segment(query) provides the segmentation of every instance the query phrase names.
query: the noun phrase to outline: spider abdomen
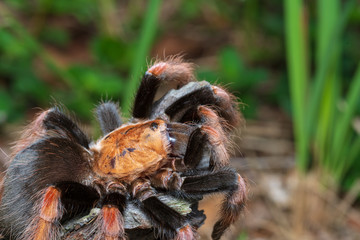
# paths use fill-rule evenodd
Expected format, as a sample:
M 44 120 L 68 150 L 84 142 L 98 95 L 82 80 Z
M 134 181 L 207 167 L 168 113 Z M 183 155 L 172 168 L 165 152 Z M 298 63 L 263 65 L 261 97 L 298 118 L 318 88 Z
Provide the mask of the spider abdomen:
M 118 179 L 131 181 L 141 176 L 154 173 L 160 166 L 165 165 L 170 143 L 166 123 L 162 120 L 155 120 L 151 121 L 128 125 L 117 129 L 107 135 L 97 143 L 93 150 L 97 152 L 95 156 L 94 170 L 100 175 L 110 176 Z

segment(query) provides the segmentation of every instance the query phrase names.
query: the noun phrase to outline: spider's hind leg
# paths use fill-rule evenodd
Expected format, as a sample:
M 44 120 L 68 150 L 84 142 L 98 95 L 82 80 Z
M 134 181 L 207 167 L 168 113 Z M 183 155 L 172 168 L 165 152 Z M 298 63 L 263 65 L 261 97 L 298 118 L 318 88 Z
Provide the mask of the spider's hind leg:
M 183 176 L 183 183 L 179 191 L 184 191 L 188 195 L 204 195 L 214 193 L 223 192 L 227 193 L 221 207 L 220 217 L 213 229 L 212 236 L 213 240 L 218 240 L 229 226 L 235 222 L 239 217 L 245 205 L 246 199 L 246 185 L 244 180 L 234 169 L 222 168 L 213 172 L 206 171 L 194 172 L 189 173 L 187 176 Z

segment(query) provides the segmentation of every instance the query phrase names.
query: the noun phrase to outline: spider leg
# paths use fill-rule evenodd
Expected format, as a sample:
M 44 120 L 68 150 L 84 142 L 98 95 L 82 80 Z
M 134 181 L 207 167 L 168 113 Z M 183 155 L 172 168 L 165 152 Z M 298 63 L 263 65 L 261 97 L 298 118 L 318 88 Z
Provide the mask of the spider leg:
M 42 112 L 38 115 L 34 121 L 27 126 L 26 131 L 23 131 L 21 136 L 14 146 L 12 155 L 14 156 L 21 151 L 28 147 L 35 142 L 46 136 L 50 132 L 73 141 L 86 148 L 90 147 L 89 146 L 89 140 L 87 137 L 75 123 L 63 113 L 61 111 L 58 107 L 54 107 L 50 109 Z
M 183 183 L 180 189 L 186 193 L 186 194 L 195 195 L 201 194 L 202 195 L 219 192 L 225 192 L 226 194 L 225 198 L 222 204 L 220 216 L 213 229 L 212 236 L 213 240 L 218 240 L 229 226 L 237 220 L 245 205 L 246 199 L 246 185 L 244 180 L 235 170 L 223 168 L 214 172 L 204 172 L 199 175 L 190 176 L 195 173 L 190 173 L 190 175 L 184 177 Z
M 194 109 L 200 105 L 208 105 L 213 106 L 218 115 L 224 119 L 230 126 L 234 126 L 238 124 L 241 118 L 237 110 L 236 101 L 234 101 L 234 97 L 229 93 L 217 86 L 213 86 L 207 82 L 202 81 L 200 82 L 191 82 L 177 90 L 171 90 L 165 95 L 153 104 L 150 118 L 153 119 L 161 117 L 163 118 L 167 116 L 171 121 L 182 122 L 192 121 L 193 117 Z
M 211 192 L 215 186 L 215 191 L 223 191 L 227 193 L 222 205 L 220 218 L 215 225 L 213 230 L 212 237 L 215 240 L 219 239 L 227 228 L 238 219 L 239 216 L 245 205 L 246 199 L 246 185 L 244 180 L 236 171 L 224 169 L 224 166 L 229 164 L 229 158 L 226 146 L 228 143 L 228 138 L 225 133 L 220 120 L 215 111 L 210 108 L 203 106 L 199 106 L 197 109 L 197 113 L 198 117 L 202 123 L 201 130 L 197 135 L 203 138 L 207 138 L 209 145 L 211 155 L 210 158 L 210 169 L 214 169 L 216 171 L 208 175 L 198 176 L 185 178 L 181 189 L 187 193 L 191 193 L 196 194 L 200 193 L 205 194 L 211 193 Z M 198 162 L 200 157 L 203 156 L 197 153 L 196 145 L 191 141 L 198 141 L 198 139 L 190 138 L 187 150 L 184 159 L 187 166 Z
M 6 237 L 13 238 L 24 235 L 24 232 L 29 231 L 26 226 L 33 225 L 38 226 L 38 218 L 45 220 L 53 224 L 41 224 L 43 231 L 42 236 L 52 231 L 52 227 L 61 218 L 71 217 L 66 212 L 78 213 L 89 206 L 91 207 L 98 197 L 97 193 L 89 187 L 83 185 L 91 176 L 91 168 L 89 164 L 90 153 L 87 148 L 88 144 L 88 140 L 83 132 L 73 122 L 57 109 L 51 109 L 42 113 L 31 125 L 28 131 L 24 133 L 16 150 L 15 154 L 4 178 L 0 209 L 0 223 L 3 233 Z M 76 193 L 76 189 L 81 189 L 83 195 L 75 199 L 68 197 L 75 194 L 66 194 L 70 191 Z M 61 203 L 66 205 L 61 207 L 57 197 L 61 191 Z M 79 210 L 66 211 L 62 214 L 61 209 L 69 210 L 68 206 Z M 57 214 L 49 210 L 53 209 L 58 209 Z
M 181 58 L 173 58 L 168 61 L 164 62 L 157 62 L 147 70 L 143 77 L 136 95 L 135 98 L 133 110 L 133 118 L 149 118 L 151 109 L 156 92 L 162 82 L 167 81 L 173 81 L 177 82 L 179 87 L 182 86 L 188 82 L 194 80 L 192 65 L 188 63 L 182 62 Z
M 151 185 L 149 180 L 140 179 L 136 181 L 132 184 L 132 193 L 134 198 L 138 200 L 139 207 L 149 216 L 154 227 L 158 232 L 160 239 L 188 240 L 196 239 L 196 233 L 192 228 L 190 224 L 190 220 L 185 216 L 181 214 L 164 203 L 156 197 L 156 191 Z
M 207 138 L 209 143 L 208 147 L 210 151 L 210 164 L 209 162 L 211 168 L 217 168 L 225 166 L 229 164 L 229 155 L 227 149 L 228 144 L 229 146 L 229 138 L 226 134 L 224 130 L 225 123 L 221 123 L 220 119 L 216 113 L 216 112 L 209 108 L 204 106 L 199 106 L 197 113 L 201 120 L 202 124 L 200 128 L 201 130 L 201 134 L 204 134 Z M 190 156 L 185 155 L 185 161 L 191 162 L 194 158 Z M 188 146 L 187 152 L 192 153 L 194 150 L 190 143 Z
M 222 126 L 221 120 L 213 109 L 203 106 L 199 106 L 193 109 L 192 118 L 199 122 L 199 127 L 192 132 L 188 141 L 175 141 L 192 127 L 186 124 L 168 124 L 170 138 L 175 138 L 172 142 L 173 147 L 179 145 L 175 149 L 184 149 L 184 145 L 188 144 L 183 158 L 184 163 L 188 170 L 181 175 L 171 169 L 164 169 L 157 174 L 152 181 L 155 187 L 164 189 L 175 190 L 176 195 L 184 198 L 188 198 L 194 196 L 201 196 L 212 193 L 219 192 L 225 192 L 226 196 L 222 205 L 220 218 L 214 227 L 212 235 L 213 239 L 219 239 L 224 232 L 238 217 L 244 207 L 246 200 L 246 184 L 242 177 L 234 170 L 226 168 L 229 157 L 226 148 L 228 139 Z M 177 150 L 180 154 L 182 152 Z
M 220 123 L 221 119 L 217 115 L 215 111 L 207 107 L 199 105 L 195 110 L 193 114 L 193 119 L 197 119 L 200 124 L 196 127 L 188 124 L 172 123 L 167 125 L 170 139 L 173 139 L 171 143 L 173 154 L 178 155 L 183 158 L 184 163 L 186 167 L 191 169 L 195 168 L 212 169 L 222 167 L 229 164 L 229 155 L 227 149 L 228 144 L 229 141 L 223 127 L 225 124 Z M 183 139 L 185 135 L 190 135 L 187 139 Z
M 99 105 L 96 109 L 96 114 L 102 130 L 103 134 L 105 135 L 111 132 L 122 125 L 122 121 L 120 117 L 118 104 L 108 101 L 110 102 L 105 102 Z
M 95 190 L 86 186 L 76 183 L 65 182 L 60 184 L 52 185 L 39 192 L 40 197 L 33 206 L 31 220 L 21 235 L 20 239 L 42 240 L 47 239 L 52 240 L 59 239 L 61 229 L 60 224 L 68 219 L 82 214 L 91 209 L 98 198 L 98 196 Z
M 46 188 L 41 199 L 41 203 L 36 206 L 38 214 L 38 217 L 34 218 L 23 234 L 21 238 L 22 239 L 40 240 L 47 239 L 54 240 L 58 238 L 58 228 L 56 224 L 62 216 L 63 210 L 61 203 L 61 193 L 58 189 L 53 186 L 49 186 L 51 187 Z
M 216 223 L 213 229 L 212 236 L 213 240 L 218 240 L 229 226 L 235 222 L 238 218 L 245 206 L 246 199 L 246 184 L 243 178 L 237 173 L 237 178 L 238 176 L 236 187 L 232 190 L 228 192 L 223 202 L 221 210 L 221 217 Z
M 219 219 L 215 225 L 213 230 L 212 237 L 215 240 L 219 239 L 227 228 L 238 219 L 239 216 L 245 205 L 246 199 L 246 185 L 244 180 L 234 169 L 222 168 L 213 172 L 206 170 L 191 170 L 180 176 L 177 172 L 173 172 L 170 168 L 167 172 L 163 171 L 161 181 L 155 182 L 155 187 L 160 188 L 165 188 L 173 191 L 173 195 L 183 198 L 192 198 L 201 197 L 207 194 L 222 192 L 227 193 L 223 202 Z
M 126 199 L 125 195 L 115 192 L 107 195 L 102 202 L 102 206 L 101 211 L 96 221 L 97 221 L 98 230 L 95 239 L 114 240 L 125 240 L 124 219 L 123 214 L 125 209 Z

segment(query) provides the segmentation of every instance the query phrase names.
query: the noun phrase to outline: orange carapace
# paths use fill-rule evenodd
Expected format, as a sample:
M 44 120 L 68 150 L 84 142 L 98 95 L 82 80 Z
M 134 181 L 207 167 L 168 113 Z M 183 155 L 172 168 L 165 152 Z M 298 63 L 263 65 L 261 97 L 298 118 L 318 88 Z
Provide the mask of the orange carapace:
M 117 129 L 107 135 L 98 142 L 95 147 L 99 153 L 95 155 L 94 170 L 100 174 L 110 176 L 122 180 L 133 180 L 146 174 L 150 174 L 154 172 L 167 162 L 166 161 L 169 145 L 169 138 L 166 129 L 166 123 L 162 120 L 155 120 L 125 126 Z

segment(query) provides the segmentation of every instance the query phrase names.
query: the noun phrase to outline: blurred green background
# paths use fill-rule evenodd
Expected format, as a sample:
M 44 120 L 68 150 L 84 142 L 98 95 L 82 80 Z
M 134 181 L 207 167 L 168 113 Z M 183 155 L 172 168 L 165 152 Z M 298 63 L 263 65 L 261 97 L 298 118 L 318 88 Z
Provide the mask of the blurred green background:
M 34 115 L 34 108 L 47 108 L 56 103 L 61 103 L 76 114 L 81 122 L 92 123 L 92 110 L 100 100 L 111 99 L 118 101 L 126 115 L 131 108 L 132 99 L 147 64 L 155 57 L 163 57 L 175 54 L 182 54 L 186 60 L 196 63 L 197 78 L 224 85 L 240 99 L 244 116 L 248 119 L 264 118 L 258 110 L 264 106 L 290 116 L 293 122 L 296 165 L 299 172 L 306 173 L 315 167 L 333 180 L 337 189 L 347 192 L 360 176 L 360 119 L 360 72 L 359 68 L 360 54 L 360 8 L 357 0 L 322 0 L 312 1 L 290 0 L 176 0 L 172 1 L 150 0 L 119 1 L 115 0 L 1 0 L 0 5 L 0 133 L 10 124 L 22 122 Z

